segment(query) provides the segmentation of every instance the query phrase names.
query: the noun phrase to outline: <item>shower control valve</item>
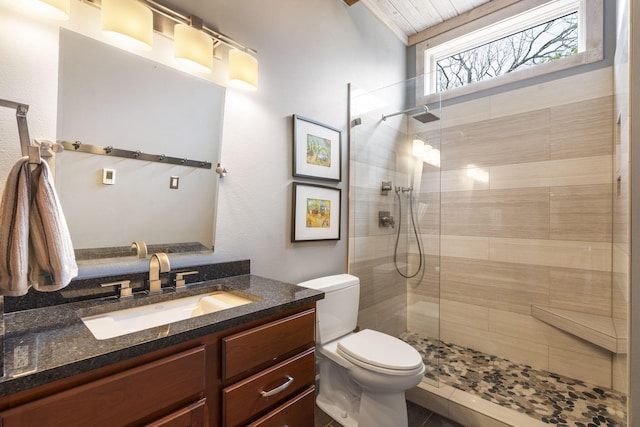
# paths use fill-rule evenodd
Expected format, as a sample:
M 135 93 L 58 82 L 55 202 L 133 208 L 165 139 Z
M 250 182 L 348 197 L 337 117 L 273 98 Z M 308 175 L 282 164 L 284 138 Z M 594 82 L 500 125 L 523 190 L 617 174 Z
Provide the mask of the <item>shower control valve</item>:
M 383 227 L 387 228 L 389 227 L 394 228 L 395 224 L 394 218 L 391 215 L 389 211 L 379 211 L 379 221 L 378 225 L 381 229 Z

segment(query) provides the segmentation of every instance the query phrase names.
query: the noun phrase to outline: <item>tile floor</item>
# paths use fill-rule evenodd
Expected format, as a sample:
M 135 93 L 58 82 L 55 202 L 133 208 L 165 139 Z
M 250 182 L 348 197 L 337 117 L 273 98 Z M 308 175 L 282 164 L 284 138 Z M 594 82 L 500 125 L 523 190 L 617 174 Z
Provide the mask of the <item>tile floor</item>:
M 462 427 L 461 425 L 445 418 L 439 415 L 410 402 L 407 402 L 408 412 L 408 423 L 409 427 Z M 319 408 L 316 406 L 315 427 L 340 427 L 341 425 L 337 422 L 333 420 Z
M 405 333 L 401 337 L 420 352 L 427 367 L 426 376 L 434 379 L 437 375 L 442 383 L 478 396 L 486 400 L 522 413 L 548 424 L 561 427 L 614 426 L 626 426 L 626 396 L 613 390 L 597 387 L 581 381 L 522 365 L 514 364 L 507 360 L 450 344 L 428 339 L 412 333 Z

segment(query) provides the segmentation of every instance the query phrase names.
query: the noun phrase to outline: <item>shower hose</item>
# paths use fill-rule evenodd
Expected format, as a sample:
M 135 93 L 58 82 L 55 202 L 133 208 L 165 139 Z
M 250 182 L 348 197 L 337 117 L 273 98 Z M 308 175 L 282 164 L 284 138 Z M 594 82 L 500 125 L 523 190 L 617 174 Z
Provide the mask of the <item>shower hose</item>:
M 417 229 L 413 209 L 413 198 L 412 194 L 413 188 L 411 187 L 407 188 L 403 187 L 396 187 L 395 191 L 398 199 L 399 207 L 399 216 L 395 246 L 394 251 L 394 263 L 396 271 L 404 278 L 414 278 L 419 274 L 423 267 L 423 251 L 420 238 Z M 417 269 L 414 274 L 409 274 L 408 270 L 410 265 L 407 261 L 407 272 L 403 273 L 399 268 L 397 258 L 400 233 L 402 226 L 402 203 L 400 193 L 402 192 L 408 192 L 410 217 L 414 235 L 417 243 L 419 254 L 419 264 Z

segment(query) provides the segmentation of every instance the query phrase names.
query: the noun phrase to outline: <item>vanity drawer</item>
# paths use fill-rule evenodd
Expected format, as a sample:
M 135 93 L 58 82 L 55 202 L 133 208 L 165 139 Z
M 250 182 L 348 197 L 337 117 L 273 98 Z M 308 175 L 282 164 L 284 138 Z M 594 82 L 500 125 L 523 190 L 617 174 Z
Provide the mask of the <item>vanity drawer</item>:
M 138 424 L 142 420 L 167 414 L 172 408 L 176 409 L 201 398 L 205 387 L 205 347 L 198 347 L 110 376 L 4 411 L 0 414 L 3 427 L 17 427 L 38 426 L 57 427 L 111 426 Z
M 297 396 L 253 423 L 249 424 L 248 427 L 266 427 L 283 426 L 292 427 L 314 427 L 315 395 L 315 387 L 311 386 Z
M 313 347 L 297 355 L 248 378 L 223 389 L 223 425 L 229 427 L 241 425 L 257 414 L 275 407 L 299 393 L 304 387 L 313 386 L 315 379 L 315 351 Z M 270 391 L 270 395 L 262 395 Z
M 315 346 L 315 309 L 310 309 L 291 316 L 232 335 L 222 339 L 222 378 L 226 380 L 249 370 L 260 367 L 281 357 L 310 346 Z

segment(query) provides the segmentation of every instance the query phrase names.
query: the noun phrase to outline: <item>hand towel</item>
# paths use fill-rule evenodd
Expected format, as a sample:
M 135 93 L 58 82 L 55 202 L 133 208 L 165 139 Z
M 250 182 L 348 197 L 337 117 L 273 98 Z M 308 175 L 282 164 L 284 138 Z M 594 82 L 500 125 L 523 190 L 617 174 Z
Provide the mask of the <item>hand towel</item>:
M 55 291 L 67 286 L 71 280 L 79 273 L 75 258 L 73 246 L 67 224 L 51 178 L 48 164 L 43 160 L 32 172 L 32 200 L 29 217 L 30 239 L 32 254 L 30 261 L 30 283 L 37 291 Z
M 0 206 L 0 295 L 19 296 L 26 294 L 29 288 L 28 277 L 29 249 L 29 216 L 30 168 L 27 157 L 23 157 L 13 166 L 6 179 Z

